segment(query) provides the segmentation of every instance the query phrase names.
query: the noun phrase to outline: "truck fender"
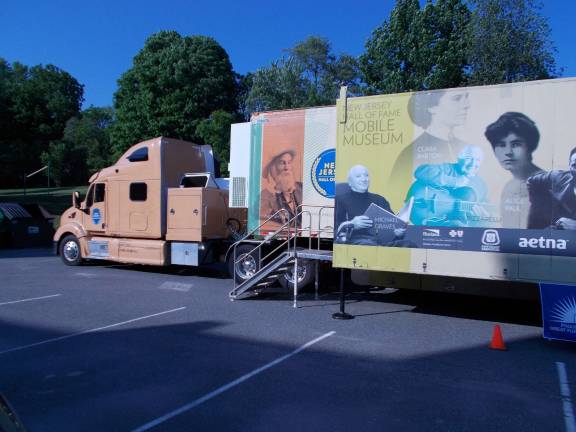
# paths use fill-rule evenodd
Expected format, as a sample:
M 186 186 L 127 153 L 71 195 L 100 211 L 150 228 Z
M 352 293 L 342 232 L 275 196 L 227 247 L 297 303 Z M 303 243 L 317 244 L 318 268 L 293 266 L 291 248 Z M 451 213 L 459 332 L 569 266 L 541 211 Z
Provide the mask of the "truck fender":
M 79 223 L 75 222 L 69 222 L 59 227 L 55 233 L 53 239 L 55 246 L 56 254 L 59 254 L 59 244 L 62 239 L 67 235 L 71 234 L 78 238 L 80 242 L 83 254 L 87 253 L 87 245 L 86 238 L 88 234 L 84 228 Z

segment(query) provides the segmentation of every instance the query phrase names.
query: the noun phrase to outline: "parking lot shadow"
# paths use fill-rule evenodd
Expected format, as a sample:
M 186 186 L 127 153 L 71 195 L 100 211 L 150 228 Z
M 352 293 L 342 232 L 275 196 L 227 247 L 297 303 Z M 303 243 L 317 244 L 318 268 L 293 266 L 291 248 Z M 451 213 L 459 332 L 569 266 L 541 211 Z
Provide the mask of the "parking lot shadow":
M 160 431 L 348 431 L 352 430 L 373 431 L 391 430 L 414 431 L 496 431 L 501 430 L 558 431 L 564 424 L 554 361 L 572 361 L 575 347 L 557 343 L 547 344 L 537 337 L 520 338 L 511 343 L 509 353 L 496 352 L 475 344 L 456 348 L 421 349 L 416 341 L 378 343 L 333 336 L 291 357 L 286 356 L 315 335 L 309 332 L 291 343 L 271 342 L 272 338 L 261 335 L 240 335 L 226 330 L 230 323 L 222 321 L 193 322 L 94 332 L 0 355 L 0 390 L 11 402 L 31 432 L 47 431 L 130 431 L 228 385 L 229 389 L 152 429 Z M 0 351 L 35 341 L 60 338 L 67 334 L 57 329 L 39 329 L 4 321 Z M 250 377 L 237 386 L 229 386 L 240 377 Z M 274 365 L 260 373 L 253 372 L 267 363 Z

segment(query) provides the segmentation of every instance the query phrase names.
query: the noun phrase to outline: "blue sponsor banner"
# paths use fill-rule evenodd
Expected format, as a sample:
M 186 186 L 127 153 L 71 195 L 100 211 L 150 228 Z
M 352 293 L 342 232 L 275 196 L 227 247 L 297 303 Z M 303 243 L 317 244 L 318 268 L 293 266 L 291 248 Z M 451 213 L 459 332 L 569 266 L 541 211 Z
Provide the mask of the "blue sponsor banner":
M 540 290 L 542 310 L 543 328 L 543 338 L 567 341 L 576 341 L 576 286 L 545 283 L 540 283 Z

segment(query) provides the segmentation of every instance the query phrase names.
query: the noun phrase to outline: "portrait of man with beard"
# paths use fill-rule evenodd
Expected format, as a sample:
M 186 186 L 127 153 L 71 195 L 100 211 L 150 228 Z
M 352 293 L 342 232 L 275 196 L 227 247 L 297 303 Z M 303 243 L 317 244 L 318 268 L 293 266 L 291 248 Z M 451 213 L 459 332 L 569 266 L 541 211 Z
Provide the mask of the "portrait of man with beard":
M 282 212 L 275 216 L 272 220 L 283 225 L 287 220 L 296 216 L 298 210 L 298 206 L 302 203 L 302 182 L 296 180 L 293 163 L 295 156 L 295 150 L 288 149 L 282 151 L 274 156 L 265 166 L 263 172 L 263 176 L 270 184 L 274 191 L 263 188 L 261 198 L 261 216 L 265 219 L 273 215 L 280 209 L 285 209 L 287 212 Z

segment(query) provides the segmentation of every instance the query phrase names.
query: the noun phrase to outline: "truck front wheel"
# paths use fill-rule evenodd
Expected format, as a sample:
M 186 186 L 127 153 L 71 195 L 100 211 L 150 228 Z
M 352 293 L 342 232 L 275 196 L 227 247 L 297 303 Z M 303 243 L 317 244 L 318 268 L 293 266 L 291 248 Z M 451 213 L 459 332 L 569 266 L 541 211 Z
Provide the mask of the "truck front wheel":
M 60 250 L 59 250 L 62 261 L 67 265 L 72 266 L 76 266 L 82 264 L 81 248 L 78 239 L 73 235 L 67 235 L 60 243 Z

